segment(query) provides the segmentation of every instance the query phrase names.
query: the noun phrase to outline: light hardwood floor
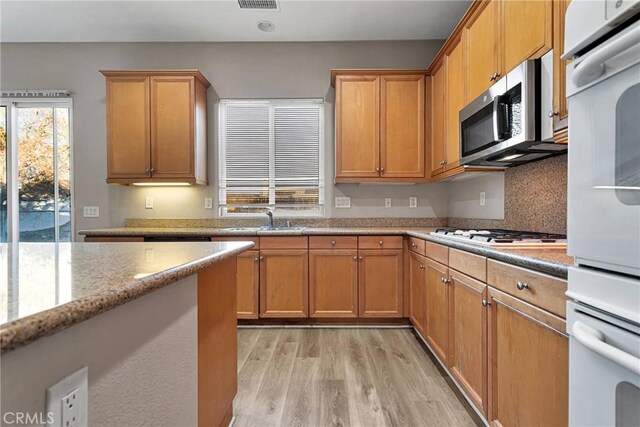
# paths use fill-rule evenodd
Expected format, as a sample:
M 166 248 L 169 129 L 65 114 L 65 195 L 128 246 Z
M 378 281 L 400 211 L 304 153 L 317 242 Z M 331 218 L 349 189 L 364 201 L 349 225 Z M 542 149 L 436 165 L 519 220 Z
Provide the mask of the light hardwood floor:
M 363 427 L 386 426 L 473 426 L 480 424 L 476 415 L 473 419 L 440 372 L 421 347 L 410 329 L 238 329 L 238 391 L 234 404 L 236 426 L 354 426 Z

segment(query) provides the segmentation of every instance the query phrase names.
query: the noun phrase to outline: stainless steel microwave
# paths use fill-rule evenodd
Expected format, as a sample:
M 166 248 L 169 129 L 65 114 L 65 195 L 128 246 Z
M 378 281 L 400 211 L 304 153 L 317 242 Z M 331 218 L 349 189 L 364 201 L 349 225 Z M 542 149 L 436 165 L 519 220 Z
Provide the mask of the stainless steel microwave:
M 461 165 L 467 165 L 494 167 L 507 167 L 538 160 L 567 152 L 566 144 L 553 144 L 553 52 L 548 52 L 543 58 L 525 61 L 514 69 L 462 109 L 459 113 Z

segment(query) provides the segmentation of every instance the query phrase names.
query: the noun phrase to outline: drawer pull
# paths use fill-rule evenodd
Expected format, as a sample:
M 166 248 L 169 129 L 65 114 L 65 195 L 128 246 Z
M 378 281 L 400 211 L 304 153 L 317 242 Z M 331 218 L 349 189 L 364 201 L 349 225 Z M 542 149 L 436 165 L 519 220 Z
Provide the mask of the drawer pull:
M 417 248 L 417 244 L 416 243 L 412 243 L 411 245 L 413 248 Z
M 332 246 L 335 246 L 336 245 L 336 241 L 334 240 L 332 240 L 331 243 Z
M 420 264 L 419 268 L 420 266 L 420 269 L 425 269 L 425 265 Z
M 528 289 L 529 287 L 529 286 L 526 282 L 522 282 L 518 281 L 516 285 L 517 289 L 520 290 Z
M 383 241 L 381 239 L 378 243 L 379 245 L 383 245 Z

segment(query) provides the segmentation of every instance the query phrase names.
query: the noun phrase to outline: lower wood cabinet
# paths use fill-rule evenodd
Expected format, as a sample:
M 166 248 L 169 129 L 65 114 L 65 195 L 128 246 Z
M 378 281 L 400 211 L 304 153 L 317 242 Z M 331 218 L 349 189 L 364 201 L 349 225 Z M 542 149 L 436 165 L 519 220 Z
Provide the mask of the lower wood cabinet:
M 358 317 L 358 253 L 356 249 L 346 249 L 326 250 L 309 250 L 309 289 L 310 317 L 321 318 L 333 318 L 344 317 L 351 318 Z
M 359 317 L 365 317 L 380 318 L 384 317 L 391 318 L 403 318 L 403 249 L 383 249 L 381 250 L 359 250 Z
M 283 250 L 260 250 L 260 318 L 307 318 L 309 313 L 308 308 L 308 284 L 309 278 L 308 271 L 308 251 L 304 249 L 295 249 Z
M 426 265 L 426 280 L 425 293 L 426 303 L 425 307 L 426 313 L 426 330 L 424 336 L 426 340 L 441 361 L 448 366 L 449 362 L 448 358 L 449 354 L 449 313 L 450 309 L 449 298 L 449 271 L 446 266 L 428 259 Z
M 487 325 L 486 309 L 487 285 L 454 270 L 450 270 L 450 285 L 449 289 L 450 309 L 450 347 L 449 370 L 458 383 L 464 390 L 473 403 L 486 414 L 487 408 Z
M 237 256 L 237 273 L 236 277 L 237 287 L 237 319 L 257 319 L 259 315 L 259 251 L 247 251 Z
M 490 287 L 489 292 L 488 341 L 489 349 L 489 421 L 498 426 L 568 426 L 568 339 L 565 333 L 565 320 Z
M 425 289 L 426 283 L 426 267 L 427 261 L 425 257 L 412 252 L 410 252 L 409 269 L 408 273 L 409 277 L 409 290 L 410 300 L 409 315 L 412 322 L 420 334 L 424 335 L 425 331 L 425 327 L 426 313 L 425 309 L 426 301 L 425 297 L 426 295 Z

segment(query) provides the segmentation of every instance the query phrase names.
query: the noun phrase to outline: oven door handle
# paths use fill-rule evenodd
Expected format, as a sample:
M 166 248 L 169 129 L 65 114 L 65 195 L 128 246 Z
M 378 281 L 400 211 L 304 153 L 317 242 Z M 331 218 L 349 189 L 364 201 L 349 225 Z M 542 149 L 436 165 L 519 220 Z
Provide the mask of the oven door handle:
M 579 342 L 586 347 L 596 353 L 631 371 L 636 375 L 640 375 L 640 359 L 611 345 L 604 342 L 604 334 L 598 330 L 591 327 L 579 321 L 575 321 L 571 330 L 571 335 Z
M 574 68 L 574 72 L 572 76 L 572 80 L 576 87 L 580 87 L 600 77 L 605 72 L 605 63 L 614 57 L 629 49 L 637 46 L 640 42 L 640 26 L 625 34 L 613 42 L 597 51 L 583 61 Z

